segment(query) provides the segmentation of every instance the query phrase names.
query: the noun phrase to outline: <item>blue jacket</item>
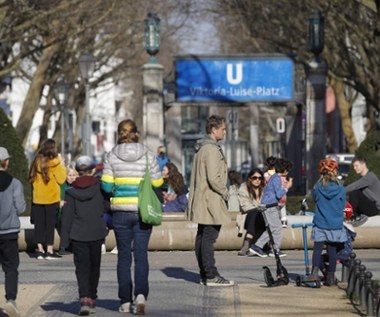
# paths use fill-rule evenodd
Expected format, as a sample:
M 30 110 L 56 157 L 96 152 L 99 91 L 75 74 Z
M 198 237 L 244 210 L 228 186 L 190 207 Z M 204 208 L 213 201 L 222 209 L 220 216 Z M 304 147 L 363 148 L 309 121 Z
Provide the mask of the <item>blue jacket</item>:
M 341 229 L 343 225 L 344 212 L 343 211 L 345 207 L 346 203 L 346 195 L 344 187 L 334 182 L 328 182 L 326 187 L 321 182 L 317 182 L 313 189 L 312 193 L 315 204 L 315 213 L 314 217 L 313 222 L 318 228 L 332 230 Z
M 287 190 L 282 187 L 281 177 L 277 174 L 275 172 L 270 178 L 267 185 L 265 186 L 261 202 L 263 204 L 269 204 L 278 203 L 285 194 L 286 196 Z

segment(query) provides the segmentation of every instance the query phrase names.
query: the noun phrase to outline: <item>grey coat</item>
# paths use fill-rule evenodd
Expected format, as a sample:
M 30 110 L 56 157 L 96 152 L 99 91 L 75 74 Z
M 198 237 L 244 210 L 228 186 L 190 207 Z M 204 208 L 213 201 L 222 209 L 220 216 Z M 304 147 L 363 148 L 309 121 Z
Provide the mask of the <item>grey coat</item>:
M 20 230 L 20 221 L 18 216 L 22 214 L 25 210 L 26 204 L 24 197 L 24 191 L 22 183 L 18 179 L 14 178 L 5 171 L 0 171 L 0 235 L 12 233 L 18 233 Z
M 227 164 L 221 148 L 215 140 L 208 136 L 196 142 L 195 149 L 195 153 L 193 161 L 189 194 L 189 199 L 187 215 L 188 220 L 192 221 L 199 224 L 220 225 L 230 223 L 231 219 L 228 213 L 227 204 L 229 197 L 229 193 L 227 185 L 228 174 L 227 173 Z

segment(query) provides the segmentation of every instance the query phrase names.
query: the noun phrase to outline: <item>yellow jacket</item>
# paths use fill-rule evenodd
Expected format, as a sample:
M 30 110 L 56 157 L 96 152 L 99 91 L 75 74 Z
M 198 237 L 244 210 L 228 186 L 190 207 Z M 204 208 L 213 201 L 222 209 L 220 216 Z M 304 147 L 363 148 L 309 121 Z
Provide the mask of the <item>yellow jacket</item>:
M 42 174 L 40 173 L 39 162 L 37 162 L 37 174 L 32 184 L 33 188 L 33 204 L 39 204 L 44 205 L 56 203 L 60 201 L 60 185 L 66 181 L 66 170 L 65 165 L 61 164 L 60 159 L 54 158 L 47 163 L 49 167 L 48 175 L 50 179 L 47 184 L 43 183 Z

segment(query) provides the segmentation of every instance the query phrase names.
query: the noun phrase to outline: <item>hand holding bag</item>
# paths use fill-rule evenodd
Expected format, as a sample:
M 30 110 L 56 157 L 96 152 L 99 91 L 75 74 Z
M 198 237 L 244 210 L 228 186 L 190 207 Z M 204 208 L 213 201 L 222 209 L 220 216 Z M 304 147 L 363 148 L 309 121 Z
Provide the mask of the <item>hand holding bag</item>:
M 141 218 L 142 222 L 156 226 L 161 224 L 162 220 L 162 208 L 161 203 L 154 191 L 151 184 L 150 170 L 148 161 L 148 157 L 146 153 L 146 165 L 145 174 L 143 180 L 139 183 L 138 198 L 138 205 Z

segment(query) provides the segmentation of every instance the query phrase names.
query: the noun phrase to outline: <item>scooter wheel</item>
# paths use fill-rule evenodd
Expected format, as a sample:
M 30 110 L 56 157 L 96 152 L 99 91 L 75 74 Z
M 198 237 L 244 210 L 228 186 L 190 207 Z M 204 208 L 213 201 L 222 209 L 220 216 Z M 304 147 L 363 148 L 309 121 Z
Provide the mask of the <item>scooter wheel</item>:
M 275 283 L 275 282 L 271 273 L 270 269 L 266 266 L 263 267 L 264 273 L 264 278 L 266 283 L 268 287 L 272 287 Z
M 316 283 L 316 288 L 320 288 L 321 286 L 321 282 L 319 281 L 314 282 Z
M 300 276 L 297 276 L 297 277 L 295 281 L 297 286 L 301 286 L 302 284 L 302 280 Z

